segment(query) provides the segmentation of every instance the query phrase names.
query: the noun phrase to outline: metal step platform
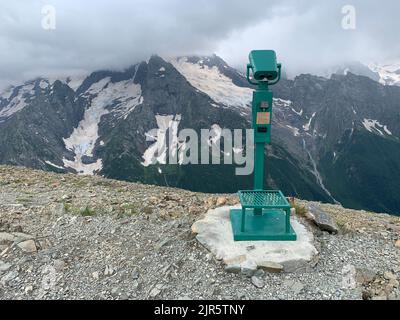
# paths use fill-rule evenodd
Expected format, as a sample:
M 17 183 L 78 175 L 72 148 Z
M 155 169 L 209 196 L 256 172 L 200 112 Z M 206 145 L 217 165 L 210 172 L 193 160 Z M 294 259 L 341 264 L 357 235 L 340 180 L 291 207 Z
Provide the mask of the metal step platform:
M 230 213 L 234 238 L 235 241 L 250 241 L 259 240 L 282 241 L 294 241 L 298 238 L 290 224 L 290 210 L 291 206 L 280 190 L 250 190 L 248 191 L 238 191 L 239 197 L 241 203 L 242 209 L 231 209 Z

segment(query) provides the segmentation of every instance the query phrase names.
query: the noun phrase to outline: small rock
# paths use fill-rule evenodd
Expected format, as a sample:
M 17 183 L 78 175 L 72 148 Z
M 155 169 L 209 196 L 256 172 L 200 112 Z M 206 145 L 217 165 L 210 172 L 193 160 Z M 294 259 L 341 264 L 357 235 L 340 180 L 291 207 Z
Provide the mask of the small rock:
M 11 268 L 11 264 L 7 263 L 4 262 L 0 260 L 0 272 L 4 272 L 9 270 Z
M 227 198 L 225 197 L 218 197 L 216 202 L 216 206 L 222 206 L 226 204 L 227 202 Z
M 12 234 L 4 232 L 0 232 L 0 244 L 6 244 L 12 242 L 16 241 L 15 240 L 15 236 L 12 235 Z
M 297 281 L 289 280 L 285 280 L 283 284 L 289 289 L 296 295 L 297 295 L 303 290 L 304 286 L 303 284 Z
M 309 206 L 309 208 L 308 217 L 323 231 L 327 231 L 331 233 L 337 233 L 339 229 L 338 228 L 336 224 L 330 216 L 322 210 L 319 206 L 313 204 Z
M 399 281 L 395 279 L 390 279 L 388 285 L 389 286 L 391 286 L 393 288 L 398 288 L 399 286 Z
M 115 287 L 111 289 L 111 294 L 113 297 L 117 297 L 119 292 L 118 289 L 119 288 L 115 288 Z
M 18 243 L 18 247 L 23 251 L 27 253 L 32 253 L 37 252 L 37 250 L 35 242 L 32 240 L 28 240 L 26 241 L 25 241 Z
M 251 251 L 255 249 L 255 246 L 253 245 L 249 245 L 251 246 L 247 246 L 246 249 L 247 251 Z
M 241 266 L 237 264 L 233 264 L 231 265 L 226 265 L 225 267 L 225 271 L 229 273 L 240 273 L 241 269 Z
M 92 277 L 96 280 L 100 279 L 99 278 L 99 272 L 96 271 L 92 273 Z
M 261 278 L 262 277 L 265 275 L 265 271 L 262 269 L 258 269 L 254 274 L 254 276 Z
M 135 268 L 132 273 L 132 279 L 136 280 L 137 279 L 138 279 L 140 275 L 139 272 L 138 268 Z
M 211 207 L 214 206 L 215 202 L 215 199 L 212 197 L 207 198 L 205 201 L 204 201 L 207 207 Z
M 199 214 L 202 212 L 201 208 L 200 208 L 196 206 L 190 206 L 189 209 L 189 213 L 194 215 Z
M 372 270 L 364 268 L 360 268 L 356 269 L 356 281 L 360 284 L 366 285 L 373 281 L 376 275 L 376 272 Z
M 132 284 L 132 287 L 134 290 L 138 289 L 139 285 L 139 281 L 135 280 L 134 280 Z
M 18 272 L 16 271 L 11 271 L 1 278 L 0 283 L 4 286 L 8 284 L 8 282 L 14 279 L 18 276 Z
M 362 299 L 365 300 L 370 300 L 372 296 L 372 294 L 370 290 L 364 290 L 362 293 Z
M 395 242 L 395 246 L 396 248 L 400 248 L 400 239 Z
M 223 262 L 227 265 L 231 265 L 240 264 L 246 261 L 246 255 L 239 255 L 232 258 L 227 259 L 223 259 Z
M 65 262 L 63 260 L 59 259 L 56 260 L 55 259 L 53 265 L 55 270 L 57 271 L 55 272 L 62 272 L 64 270 L 65 266 Z
M 150 292 L 149 296 L 153 298 L 157 297 L 161 292 L 163 287 L 163 285 L 161 284 L 157 284 Z
M 33 291 L 33 287 L 34 286 L 30 285 L 26 287 L 25 288 L 24 290 L 25 294 L 28 294 L 32 292 Z
M 254 261 L 250 260 L 247 260 L 241 264 L 241 274 L 245 275 L 247 277 L 252 277 L 257 270 L 257 265 Z
M 304 285 L 299 282 L 295 282 L 291 289 L 292 289 L 293 293 L 296 295 L 297 295 L 303 290 L 304 286 Z
M 375 296 L 370 299 L 372 300 L 387 300 L 387 296 L 383 295 L 381 296 Z
M 13 235 L 15 238 L 14 242 L 19 242 L 27 240 L 31 240 L 35 238 L 31 235 L 19 232 L 14 232 Z
M 114 272 L 113 268 L 112 267 L 107 265 L 105 268 L 104 275 L 107 276 L 111 276 Z
M 119 295 L 119 299 L 122 300 L 129 300 L 129 296 L 127 294 L 123 293 Z
M 169 245 L 170 243 L 171 245 L 172 239 L 164 239 L 162 240 L 158 243 L 155 245 L 155 250 L 158 251 L 162 248 Z
M 396 275 L 395 275 L 391 272 L 384 272 L 384 275 L 383 275 L 386 280 L 395 280 L 397 279 Z
M 254 276 L 252 276 L 251 279 L 252 284 L 256 287 L 259 288 L 263 288 L 265 285 L 264 281 L 258 277 Z
M 258 264 L 258 266 L 262 269 L 267 272 L 274 273 L 278 273 L 282 272 L 284 268 L 281 264 L 269 261 L 264 261 Z

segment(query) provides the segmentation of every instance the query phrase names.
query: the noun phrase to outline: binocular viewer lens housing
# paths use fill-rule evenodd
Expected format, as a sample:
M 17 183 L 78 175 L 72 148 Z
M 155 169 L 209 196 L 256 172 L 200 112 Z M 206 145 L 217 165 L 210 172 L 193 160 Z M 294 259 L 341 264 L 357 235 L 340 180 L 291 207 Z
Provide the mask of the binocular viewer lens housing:
M 249 65 L 253 72 L 253 76 L 254 80 L 260 81 L 264 81 L 266 80 L 270 81 L 274 80 L 278 78 L 279 74 L 278 66 L 275 51 L 271 50 L 254 50 L 250 52 L 249 57 L 250 64 Z

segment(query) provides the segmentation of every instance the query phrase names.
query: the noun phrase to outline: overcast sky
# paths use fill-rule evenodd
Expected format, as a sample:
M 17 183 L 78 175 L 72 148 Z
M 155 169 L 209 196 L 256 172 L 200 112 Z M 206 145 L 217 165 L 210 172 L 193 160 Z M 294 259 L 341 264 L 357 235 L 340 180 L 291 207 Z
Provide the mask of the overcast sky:
M 383 62 L 394 59 L 400 60 L 399 22 L 400 0 L 328 0 L 238 0 L 84 0 L 0 0 L 0 88 L 10 83 L 38 76 L 53 76 L 71 74 L 107 68 L 123 68 L 155 54 L 165 56 L 191 54 L 209 54 L 215 52 L 232 65 L 237 67 L 246 65 L 248 52 L 253 49 L 275 49 L 287 72 L 292 75 L 303 72 L 315 73 L 329 66 L 350 60 Z M 343 5 L 353 5 L 356 11 L 356 28 L 348 30 L 342 28 Z M 46 4 L 55 8 L 55 29 L 45 30 L 42 25 L 49 26 L 49 21 L 41 11 Z

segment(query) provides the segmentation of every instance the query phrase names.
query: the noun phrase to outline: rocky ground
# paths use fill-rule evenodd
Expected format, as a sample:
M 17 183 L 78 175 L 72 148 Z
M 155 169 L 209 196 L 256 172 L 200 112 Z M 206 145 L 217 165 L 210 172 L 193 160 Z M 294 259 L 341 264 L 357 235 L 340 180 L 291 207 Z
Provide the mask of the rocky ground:
M 339 206 L 313 203 L 295 200 L 298 216 L 314 234 L 315 244 L 319 251 L 318 263 L 309 271 L 292 273 L 274 273 L 258 270 L 253 277 L 226 272 L 223 265 L 198 243 L 191 231 L 192 224 L 206 213 L 208 209 L 238 203 L 236 195 L 210 195 L 168 188 L 109 180 L 98 177 L 53 174 L 21 168 L 0 166 L 0 299 L 399 299 L 400 254 L 400 217 L 345 209 Z M 338 226 L 339 233 L 328 233 L 324 225 L 316 226 L 312 212 L 317 207 Z

